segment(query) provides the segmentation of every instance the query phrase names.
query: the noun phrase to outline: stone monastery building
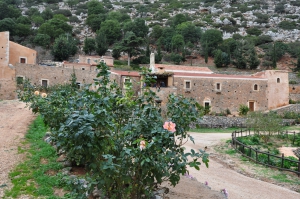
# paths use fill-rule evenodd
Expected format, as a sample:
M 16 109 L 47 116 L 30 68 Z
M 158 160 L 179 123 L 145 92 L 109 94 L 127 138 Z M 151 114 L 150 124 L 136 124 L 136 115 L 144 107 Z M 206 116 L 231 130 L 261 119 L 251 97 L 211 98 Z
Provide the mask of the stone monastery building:
M 203 106 L 210 106 L 212 112 L 220 112 L 229 109 L 232 113 L 237 112 L 241 104 L 246 105 L 253 111 L 263 111 L 277 108 L 289 104 L 289 87 L 288 72 L 279 70 L 267 70 L 251 75 L 226 75 L 213 73 L 208 67 L 201 67 L 154 64 L 154 54 L 151 54 L 150 63 L 151 75 L 156 76 L 157 80 L 156 84 L 150 86 L 157 93 L 163 104 L 167 102 L 167 96 L 172 93 L 194 98 Z M 78 63 L 71 63 L 65 62 L 59 67 L 46 66 L 36 65 L 36 59 L 37 53 L 33 50 L 10 41 L 9 40 L 9 32 L 0 32 L 0 99 L 15 99 L 16 95 L 15 91 L 17 82 L 26 78 L 36 85 L 51 86 L 57 84 L 68 82 L 74 71 L 79 85 L 92 83 L 97 74 L 96 61 L 106 62 L 108 66 L 113 66 L 113 59 L 109 57 L 80 56 Z M 115 80 L 121 87 L 125 89 L 125 81 L 132 81 L 134 89 L 138 94 L 142 85 L 140 82 L 141 78 L 140 72 L 115 70 L 111 67 L 111 78 Z

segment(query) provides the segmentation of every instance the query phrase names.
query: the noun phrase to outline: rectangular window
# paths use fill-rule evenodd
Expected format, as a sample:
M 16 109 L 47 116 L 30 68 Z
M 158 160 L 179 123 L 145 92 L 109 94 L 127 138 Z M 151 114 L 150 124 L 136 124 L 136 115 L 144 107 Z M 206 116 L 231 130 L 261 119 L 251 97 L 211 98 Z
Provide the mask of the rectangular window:
M 41 83 L 42 86 L 46 88 L 48 87 L 48 80 L 42 80 Z
M 184 89 L 189 90 L 191 89 L 191 81 L 189 80 L 184 80 Z
M 20 63 L 26 63 L 26 58 L 20 58 Z
M 87 63 L 90 64 L 90 59 L 87 59 Z
M 216 83 L 216 90 L 219 91 L 221 90 L 221 84 L 220 83 Z
M 190 82 L 187 81 L 186 84 L 186 89 L 190 89 Z

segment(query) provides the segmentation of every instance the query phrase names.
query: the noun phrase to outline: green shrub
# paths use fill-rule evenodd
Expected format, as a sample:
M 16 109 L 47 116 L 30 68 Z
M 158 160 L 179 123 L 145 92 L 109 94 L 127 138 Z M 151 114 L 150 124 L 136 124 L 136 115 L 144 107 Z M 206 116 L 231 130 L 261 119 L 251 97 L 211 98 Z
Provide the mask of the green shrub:
M 69 10 L 64 9 L 61 9 L 54 11 L 54 14 L 61 14 L 67 17 L 71 17 L 72 15 L 71 11 Z
M 59 150 L 64 150 L 69 158 L 77 163 L 86 165 L 89 186 L 92 190 L 81 191 L 85 195 L 76 196 L 76 198 L 86 198 L 85 193 L 93 190 L 95 185 L 110 198 L 129 198 L 133 199 L 148 198 L 157 184 L 167 181 L 174 186 L 179 182 L 180 176 L 188 172 L 189 166 L 199 170 L 200 159 L 208 166 L 208 155 L 202 150 L 197 152 L 193 149 L 187 154 L 183 145 L 186 139 L 194 140 L 187 133 L 190 123 L 196 121 L 203 113 L 203 108 L 193 99 L 187 99 L 182 96 L 169 95 L 166 107 L 166 112 L 162 116 L 161 107 L 156 104 L 157 95 L 148 87 L 144 87 L 140 95 L 135 95 L 132 84 L 128 83 L 126 92 L 119 87 L 117 83 L 110 80 L 108 66 L 101 62 L 98 67 L 99 73 L 94 83 L 99 88 L 92 90 L 88 87 L 78 90 L 74 74 L 70 85 L 59 86 L 44 98 L 38 95 L 34 95 L 35 87 L 30 84 L 24 85 L 24 91 L 18 93 L 20 100 L 27 102 L 33 111 L 40 114 L 47 125 L 51 128 L 52 138 Z M 143 71 L 144 83 L 147 85 L 154 81 L 147 71 Z
M 297 29 L 297 25 L 296 22 L 292 21 L 282 21 L 278 24 L 278 28 L 279 27 L 285 30 L 290 30 Z
M 247 115 L 247 114 L 249 111 L 250 110 L 248 106 L 246 105 L 240 105 L 239 108 L 239 115 L 243 116 Z

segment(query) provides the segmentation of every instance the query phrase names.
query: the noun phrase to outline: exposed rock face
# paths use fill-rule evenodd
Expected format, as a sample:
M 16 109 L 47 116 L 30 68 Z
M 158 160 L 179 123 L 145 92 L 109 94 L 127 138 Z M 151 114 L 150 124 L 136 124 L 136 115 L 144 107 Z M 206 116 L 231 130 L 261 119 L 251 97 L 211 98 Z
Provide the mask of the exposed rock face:
M 295 151 L 293 151 L 295 155 L 299 158 L 300 158 L 300 148 L 296 149 Z

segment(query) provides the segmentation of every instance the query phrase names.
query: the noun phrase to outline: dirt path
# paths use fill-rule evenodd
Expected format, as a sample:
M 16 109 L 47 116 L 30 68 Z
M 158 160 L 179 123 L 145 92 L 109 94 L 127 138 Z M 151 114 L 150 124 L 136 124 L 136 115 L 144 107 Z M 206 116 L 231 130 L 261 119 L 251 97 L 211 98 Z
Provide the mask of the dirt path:
M 191 175 L 197 178 L 197 180 L 203 183 L 207 181 L 209 186 L 214 190 L 220 190 L 225 188 L 229 194 L 229 198 L 236 199 L 240 198 L 247 199 L 280 199 L 284 198 L 289 199 L 296 199 L 300 198 L 300 194 L 279 186 L 269 183 L 245 176 L 225 166 L 212 158 L 211 157 L 208 170 L 204 165 L 201 165 L 201 169 L 202 170 L 198 171 L 194 169 L 189 170 Z M 185 145 L 188 150 L 192 148 L 194 149 L 203 148 L 207 145 L 208 149 L 207 152 L 212 154 L 212 157 L 215 153 L 212 146 L 216 144 L 223 139 L 230 139 L 231 133 L 209 133 L 205 134 L 201 133 L 190 133 L 195 139 L 195 145 L 190 142 Z
M 18 147 L 24 136 L 27 130 L 28 126 L 35 117 L 31 112 L 31 111 L 25 108 L 25 104 L 15 100 L 9 101 L 0 101 L 0 162 L 0 198 L 3 198 L 4 190 L 10 187 L 11 185 L 8 175 L 9 171 L 18 163 L 23 160 L 23 155 L 18 154 Z

